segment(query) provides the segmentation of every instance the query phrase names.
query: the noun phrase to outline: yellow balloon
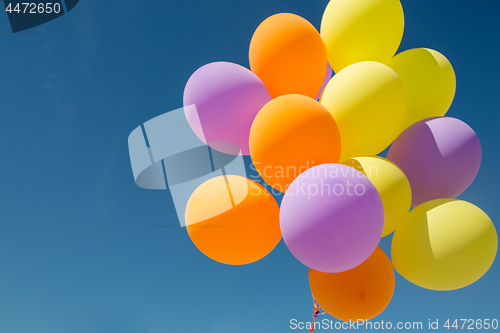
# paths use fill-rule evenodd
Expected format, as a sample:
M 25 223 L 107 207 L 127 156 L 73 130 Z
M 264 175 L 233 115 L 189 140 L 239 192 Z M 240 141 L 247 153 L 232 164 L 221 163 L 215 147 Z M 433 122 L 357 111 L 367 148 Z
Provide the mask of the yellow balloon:
M 326 47 L 328 60 L 333 69 L 336 73 L 354 63 L 364 61 L 374 61 L 386 63 L 394 56 L 401 42 L 404 29 L 404 16 L 403 9 L 399 0 L 331 0 L 327 6 L 322 19 L 320 32 Z
M 406 99 L 403 84 L 397 74 L 386 65 L 375 62 L 360 62 L 343 69 L 330 80 L 325 89 L 321 102 L 333 116 L 339 128 L 342 143 L 341 160 L 358 156 L 374 156 L 381 152 L 390 145 L 400 132 L 406 113 Z
M 395 56 L 388 64 L 398 75 L 401 79 L 405 88 L 407 99 L 407 115 L 403 125 L 402 131 L 412 124 L 421 120 L 432 117 L 444 116 L 452 104 L 455 95 L 456 87 L 456 80 L 455 73 L 451 64 L 445 56 L 438 52 L 430 49 L 419 48 L 405 51 Z
M 373 183 L 380 195 L 383 204 L 385 217 L 384 226 L 382 237 L 386 236 L 393 232 L 403 221 L 410 210 L 412 198 L 410 184 L 407 178 L 401 169 L 394 163 L 382 157 L 356 157 L 341 163 L 352 167 L 363 173 Z
M 465 287 L 473 283 L 486 273 L 494 261 L 498 246 L 498 239 L 494 225 L 490 219 L 481 209 L 470 203 L 454 199 L 437 199 L 425 203 L 413 209 L 399 228 L 395 232 L 392 243 L 392 259 L 394 267 L 401 275 L 411 282 L 426 289 L 437 290 L 453 290 Z

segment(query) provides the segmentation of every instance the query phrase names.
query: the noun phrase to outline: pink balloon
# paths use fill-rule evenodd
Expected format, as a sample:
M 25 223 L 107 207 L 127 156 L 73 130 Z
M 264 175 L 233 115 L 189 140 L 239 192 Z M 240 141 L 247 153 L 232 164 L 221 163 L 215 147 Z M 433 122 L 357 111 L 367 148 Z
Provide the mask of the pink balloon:
M 386 157 L 400 167 L 406 175 L 410 183 L 412 191 L 412 206 L 414 207 L 430 200 L 442 198 L 455 198 L 468 188 L 477 174 L 481 163 L 481 145 L 475 132 L 465 123 L 459 119 L 447 117 L 436 117 L 422 120 L 410 126 L 398 136 L 392 145 Z
M 287 190 L 283 198 L 280 211 L 280 225 L 283 238 L 288 248 L 295 257 L 305 265 L 315 270 L 330 273 L 342 272 L 356 267 L 368 258 L 378 245 L 382 234 L 384 223 L 384 211 L 380 195 L 369 179 L 357 170 L 348 166 L 334 163 L 315 166 L 305 171 L 294 180 Z
M 188 122 L 195 133 L 203 142 L 215 149 L 227 154 L 235 154 L 234 145 L 240 147 L 242 155 L 249 155 L 249 146 L 248 142 L 251 125 L 255 117 L 262 107 L 270 101 L 271 97 L 267 89 L 260 79 L 249 70 L 237 64 L 226 62 L 214 62 L 201 67 L 189 78 L 184 91 L 184 106 L 195 105 L 197 112 L 185 112 Z

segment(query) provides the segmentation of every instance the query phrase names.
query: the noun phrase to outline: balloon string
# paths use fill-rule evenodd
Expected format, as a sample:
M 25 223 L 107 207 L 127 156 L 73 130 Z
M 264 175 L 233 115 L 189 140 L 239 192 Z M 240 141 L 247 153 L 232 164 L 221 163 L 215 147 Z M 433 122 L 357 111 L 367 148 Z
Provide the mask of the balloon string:
M 317 317 L 326 313 L 319 304 L 314 297 L 314 294 L 313 296 L 313 308 L 314 306 L 313 316 L 312 327 L 309 333 L 311 333 L 315 331 L 315 321 Z

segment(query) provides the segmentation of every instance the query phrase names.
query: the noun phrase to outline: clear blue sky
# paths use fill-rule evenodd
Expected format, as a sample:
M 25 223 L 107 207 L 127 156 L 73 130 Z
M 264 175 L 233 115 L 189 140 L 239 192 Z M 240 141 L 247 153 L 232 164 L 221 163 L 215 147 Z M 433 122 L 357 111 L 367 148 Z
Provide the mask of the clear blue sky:
M 81 0 L 77 7 L 59 19 L 25 32 L 12 34 L 5 14 L 0 14 L 1 63 L 0 180 L 0 333 L 165 333 L 223 333 L 288 332 L 290 319 L 310 321 L 311 301 L 306 267 L 294 259 L 282 242 L 268 257 L 254 264 L 241 267 L 225 266 L 208 259 L 195 248 L 184 229 L 149 227 L 178 223 L 168 191 L 141 190 L 134 183 L 127 150 L 127 135 L 141 123 L 167 111 L 181 107 L 184 84 L 198 67 L 213 61 L 230 61 L 248 66 L 247 50 L 253 31 L 266 17 L 279 12 L 290 12 L 301 15 L 318 27 L 328 0 L 180 1 L 99 1 Z M 460 198 L 470 201 L 486 211 L 500 230 L 498 155 L 499 138 L 500 72 L 498 35 L 500 31 L 500 2 L 496 0 L 402 0 L 406 18 L 405 34 L 400 48 L 427 47 L 443 52 L 454 66 L 458 81 L 456 98 L 448 115 L 462 119 L 475 129 L 482 143 L 483 162 L 475 182 Z M 394 321 L 423 321 L 452 318 L 500 319 L 500 264 L 498 259 L 487 274 L 478 282 L 461 290 L 450 292 L 428 291 L 412 285 L 397 274 L 395 295 L 387 310 L 375 320 Z M 382 240 L 381 247 L 388 251 L 391 238 Z

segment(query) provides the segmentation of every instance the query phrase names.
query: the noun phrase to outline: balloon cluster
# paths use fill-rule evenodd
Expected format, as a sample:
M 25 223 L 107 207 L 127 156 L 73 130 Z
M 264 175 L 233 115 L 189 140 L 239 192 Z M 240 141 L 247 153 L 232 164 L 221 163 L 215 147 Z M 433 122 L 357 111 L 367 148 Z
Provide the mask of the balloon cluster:
M 283 13 L 270 16 L 258 26 L 251 40 L 249 51 L 250 70 L 235 64 L 220 61 L 203 66 L 190 77 L 184 92 L 184 106 L 195 104 L 201 126 L 194 126 L 194 119 L 188 119 L 195 133 L 209 146 L 229 154 L 220 143 L 231 143 L 240 147 L 241 154 L 250 156 L 256 170 L 267 184 L 284 194 L 280 207 L 266 188 L 253 180 L 233 175 L 217 177 L 205 182 L 191 195 L 186 210 L 187 231 L 194 244 L 207 256 L 219 262 L 235 265 L 247 264 L 261 259 L 273 250 L 282 237 L 293 256 L 309 268 L 310 287 L 319 304 L 334 317 L 344 320 L 371 319 L 383 311 L 392 299 L 395 281 L 393 267 L 409 281 L 424 288 L 435 290 L 451 290 L 464 287 L 476 281 L 489 269 L 496 255 L 498 243 L 495 227 L 487 215 L 473 204 L 456 199 L 473 181 L 480 167 L 481 147 L 475 132 L 461 120 L 444 116 L 452 104 L 456 86 L 454 71 L 449 61 L 437 51 L 421 48 L 408 50 L 394 56 L 402 39 L 404 24 L 403 9 L 399 0 L 331 0 L 323 15 L 320 33 L 306 19 L 293 14 Z M 380 238 L 395 231 L 392 242 L 392 262 L 378 246 Z M 376 156 L 391 145 L 386 158 Z

